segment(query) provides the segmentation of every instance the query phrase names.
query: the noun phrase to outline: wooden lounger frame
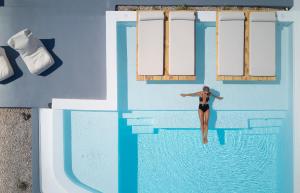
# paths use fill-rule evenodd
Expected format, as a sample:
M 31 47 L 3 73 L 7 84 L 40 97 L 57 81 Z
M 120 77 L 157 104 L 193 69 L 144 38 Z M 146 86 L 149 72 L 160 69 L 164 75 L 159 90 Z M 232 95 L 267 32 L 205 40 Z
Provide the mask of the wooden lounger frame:
M 168 19 L 169 11 L 217 11 L 216 26 L 216 58 L 216 64 L 218 70 L 218 16 L 220 11 L 243 11 L 245 14 L 245 32 L 244 30 L 245 35 L 244 50 L 245 50 L 244 55 L 244 76 L 228 76 L 220 75 L 216 74 L 216 80 L 240 80 L 269 81 L 276 80 L 276 76 L 249 76 L 249 44 L 250 22 L 249 20 L 250 12 L 254 12 L 263 11 L 263 12 L 270 11 L 277 11 L 282 9 L 254 7 L 253 8 L 245 7 L 247 8 L 241 7 L 199 7 L 201 8 L 188 7 L 183 10 L 179 10 L 166 6 L 165 6 L 156 11 L 164 11 L 166 18 L 164 22 L 164 29 L 165 33 L 164 38 L 164 76 L 158 76 L 138 75 L 138 50 L 137 48 L 136 61 L 136 80 L 192 80 L 196 80 L 196 76 L 179 76 L 169 75 L 168 71 L 169 67 L 169 61 L 168 57 L 169 45 L 169 21 Z M 144 11 L 148 10 L 150 11 L 154 11 L 151 6 L 147 7 L 147 6 L 142 7 L 136 6 L 138 7 L 134 8 L 137 12 L 136 33 L 137 38 L 138 36 L 138 11 Z M 135 47 L 138 48 L 138 40 Z M 197 69 L 196 65 L 194 69 Z
M 269 11 L 271 10 L 258 9 L 260 10 L 254 9 L 256 10 L 227 10 L 230 11 L 240 11 L 244 12 L 245 16 L 244 43 L 244 75 L 242 76 L 236 76 L 220 75 L 216 74 L 217 80 L 245 80 L 264 81 L 269 81 L 276 80 L 276 76 L 250 76 L 249 73 L 249 55 L 250 29 L 250 13 L 253 12 L 264 11 L 264 12 Z M 217 11 L 216 26 L 216 58 L 217 70 L 219 66 L 218 61 L 218 47 L 219 23 L 219 12 L 222 11 L 226 11 L 224 10 L 219 10 Z
M 163 76 L 151 75 L 139 75 L 138 72 L 138 42 L 137 40 L 136 45 L 136 80 L 142 81 L 153 80 L 190 80 L 196 80 L 196 75 L 190 76 L 192 75 L 187 76 L 183 75 L 169 75 L 169 28 L 169 10 L 163 10 L 164 12 L 165 17 L 164 24 L 164 69 Z M 138 41 L 138 38 L 138 24 L 139 24 L 138 20 L 139 14 L 137 10 L 136 29 L 136 35 Z M 187 10 L 183 10 L 181 11 L 185 11 Z

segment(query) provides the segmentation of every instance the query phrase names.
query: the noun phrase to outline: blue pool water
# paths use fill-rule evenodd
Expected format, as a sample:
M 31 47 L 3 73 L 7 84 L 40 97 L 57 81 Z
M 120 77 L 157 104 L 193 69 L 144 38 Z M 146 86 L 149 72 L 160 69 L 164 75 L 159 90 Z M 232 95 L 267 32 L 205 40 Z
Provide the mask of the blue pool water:
M 103 146 L 103 141 L 110 142 L 100 131 L 114 130 L 118 132 L 119 180 L 119 193 L 261 193 L 291 193 L 293 185 L 292 166 L 292 91 L 291 26 L 284 24 L 277 24 L 277 80 L 272 82 L 216 81 L 215 57 L 215 26 L 209 23 L 205 24 L 196 23 L 196 45 L 197 81 L 179 81 L 171 82 L 135 81 L 135 24 L 128 22 L 120 22 L 117 29 L 118 55 L 118 111 L 114 112 L 88 111 L 64 111 L 65 132 L 65 168 L 68 175 L 74 182 L 86 189 L 97 193 L 102 191 L 103 182 L 106 178 L 105 173 L 105 156 L 99 153 L 114 144 Z M 197 109 L 198 98 L 181 98 L 178 93 L 198 91 L 203 85 L 209 85 L 224 97 L 223 101 L 212 100 L 208 139 L 209 143 L 205 146 L 201 142 Z

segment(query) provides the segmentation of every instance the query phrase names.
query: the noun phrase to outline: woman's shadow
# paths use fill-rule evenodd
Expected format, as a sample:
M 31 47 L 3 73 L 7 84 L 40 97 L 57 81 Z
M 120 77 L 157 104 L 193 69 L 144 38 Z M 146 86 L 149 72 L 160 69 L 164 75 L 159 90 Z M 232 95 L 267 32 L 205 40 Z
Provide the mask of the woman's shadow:
M 224 129 L 216 129 L 217 116 L 217 112 L 213 107 L 214 102 L 216 98 L 215 97 L 211 97 L 210 104 L 210 114 L 209 125 L 209 129 L 216 130 L 217 132 L 218 137 L 219 141 L 220 144 L 223 145 L 225 144 L 225 133 Z M 216 90 L 212 89 L 211 88 L 211 93 L 216 96 L 220 96 L 220 92 Z

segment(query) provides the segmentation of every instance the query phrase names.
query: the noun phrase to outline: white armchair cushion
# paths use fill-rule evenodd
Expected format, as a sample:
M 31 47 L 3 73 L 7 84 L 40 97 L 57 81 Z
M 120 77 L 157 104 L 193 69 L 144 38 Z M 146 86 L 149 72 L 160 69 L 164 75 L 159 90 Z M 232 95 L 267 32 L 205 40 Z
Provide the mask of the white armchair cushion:
M 7 57 L 4 49 L 0 47 L 0 81 L 2 81 L 9 78 L 10 77 L 14 75 L 14 72 L 9 61 Z
M 39 39 L 33 36 L 31 31 L 29 29 L 25 29 L 12 36 L 8 41 L 8 45 L 14 49 L 18 52 L 32 74 L 39 74 L 43 72 L 48 69 L 48 68 L 54 64 L 54 61 L 51 55 Z

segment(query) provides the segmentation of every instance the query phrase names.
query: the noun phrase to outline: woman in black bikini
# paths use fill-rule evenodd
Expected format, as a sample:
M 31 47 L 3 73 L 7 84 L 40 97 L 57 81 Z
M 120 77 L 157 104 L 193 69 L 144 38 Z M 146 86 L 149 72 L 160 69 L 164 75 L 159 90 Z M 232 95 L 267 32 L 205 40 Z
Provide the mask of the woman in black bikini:
M 202 91 L 194 93 L 185 94 L 181 94 L 182 97 L 189 96 L 199 96 L 199 104 L 198 113 L 201 125 L 202 137 L 202 141 L 205 145 L 208 141 L 207 137 L 208 131 L 208 124 L 210 111 L 209 110 L 209 97 L 212 96 L 218 99 L 223 99 L 223 97 L 217 96 L 210 92 L 210 88 L 208 86 L 204 86 Z

